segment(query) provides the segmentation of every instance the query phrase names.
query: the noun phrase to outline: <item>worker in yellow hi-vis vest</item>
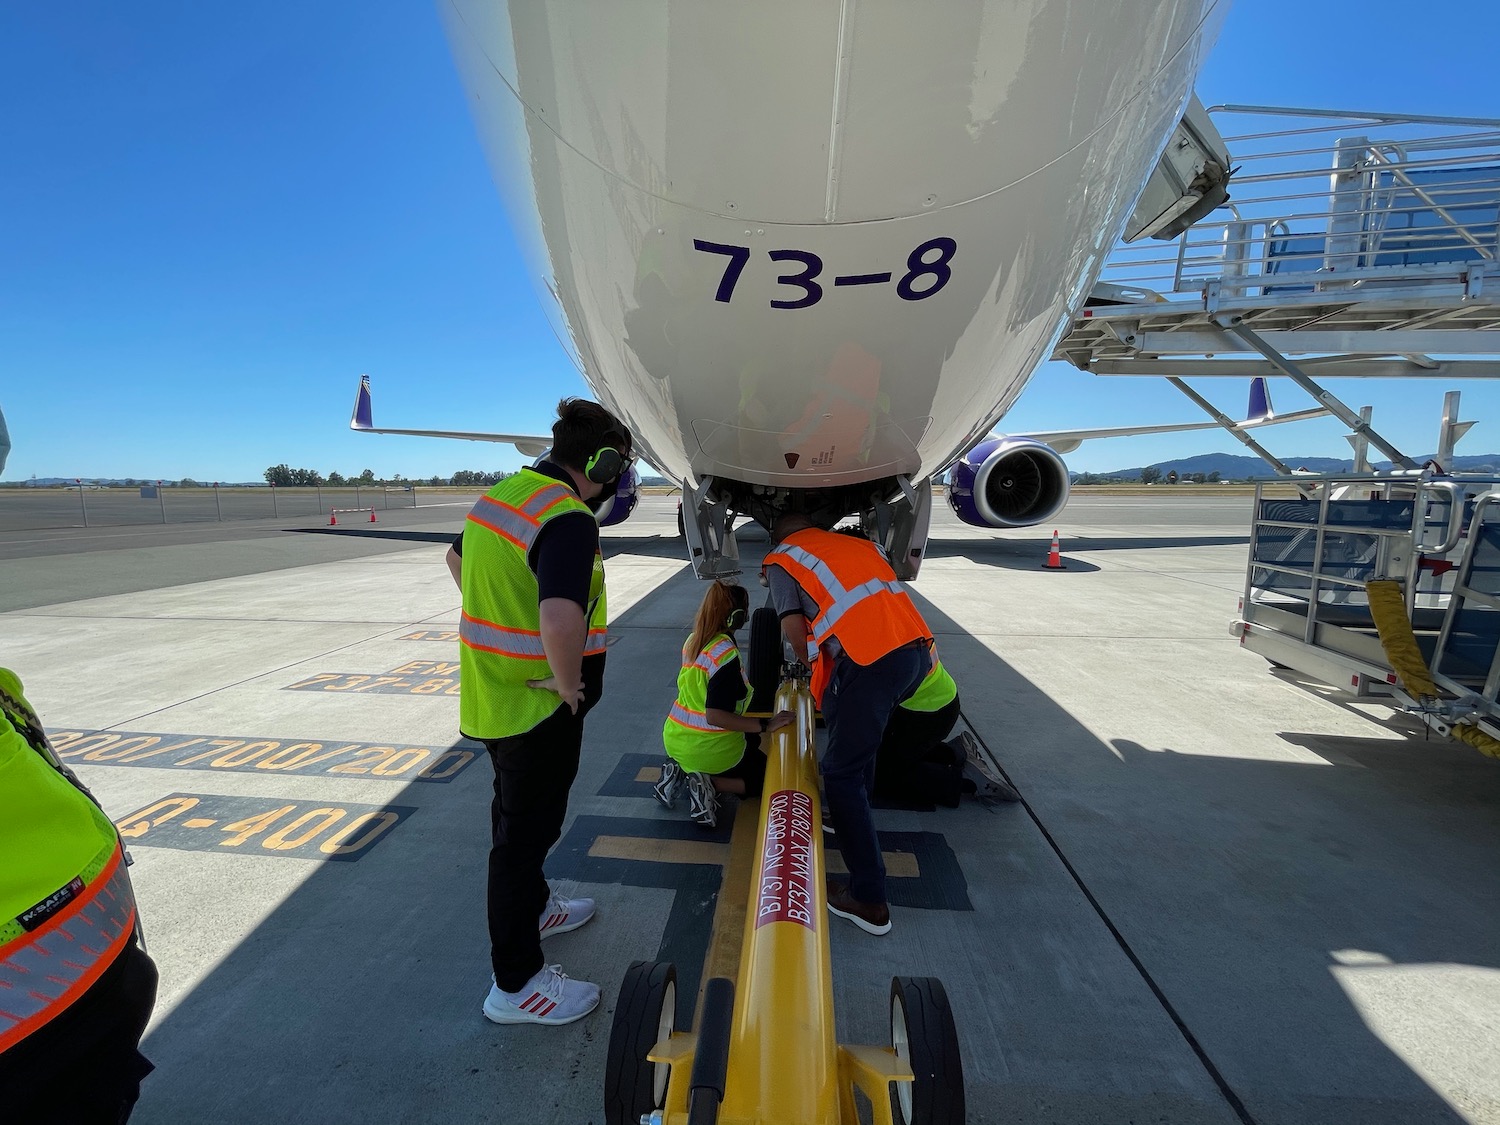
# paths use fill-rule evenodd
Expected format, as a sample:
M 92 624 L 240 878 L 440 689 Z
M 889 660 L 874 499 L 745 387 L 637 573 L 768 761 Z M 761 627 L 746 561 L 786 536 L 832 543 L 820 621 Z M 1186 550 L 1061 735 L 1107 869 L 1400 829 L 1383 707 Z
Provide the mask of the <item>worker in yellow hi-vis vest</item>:
M 740 586 L 715 580 L 705 592 L 684 647 L 678 679 L 678 695 L 663 725 L 663 741 L 667 756 L 653 794 L 668 808 L 674 807 L 677 796 L 686 790 L 691 818 L 703 827 L 716 828 L 721 794 L 760 797 L 766 770 L 766 754 L 760 737 L 794 723 L 796 714 L 785 710 L 770 717 L 750 718 L 744 715 L 753 694 L 734 634 L 748 620 L 749 594 Z
M 137 1048 L 155 1002 L 158 973 L 142 945 L 123 848 L 113 824 L 72 772 L 58 760 L 16 674 L 0 667 L 0 1120 L 7 1122 L 67 1122 L 71 1125 L 119 1125 L 127 1120 L 139 1094 L 141 1080 L 153 1069 Z M 0 472 L 4 468 L 11 440 L 0 412 Z
M 140 942 L 135 905 L 121 843 L 112 822 L 54 753 L 15 673 L 0 667 L 0 1121 L 114 1125 L 127 1119 L 152 1066 L 137 1050 L 157 995 L 157 971 Z
M 542 871 L 545 857 L 560 835 L 579 762 L 585 716 L 602 694 L 606 636 L 606 598 L 598 525 L 592 511 L 613 495 L 632 458 L 632 438 L 624 424 L 598 403 L 568 398 L 559 404 L 552 449 L 543 460 L 498 482 L 467 515 L 458 575 L 462 592 L 460 632 L 460 723 L 462 734 L 486 744 L 495 772 L 487 898 L 493 981 L 483 1004 L 484 1016 L 497 1023 L 568 1024 L 596 1008 L 600 991 L 595 984 L 568 978 L 542 957 L 540 939 L 573 930 L 591 920 L 596 906 L 591 899 L 562 897 L 550 887 Z

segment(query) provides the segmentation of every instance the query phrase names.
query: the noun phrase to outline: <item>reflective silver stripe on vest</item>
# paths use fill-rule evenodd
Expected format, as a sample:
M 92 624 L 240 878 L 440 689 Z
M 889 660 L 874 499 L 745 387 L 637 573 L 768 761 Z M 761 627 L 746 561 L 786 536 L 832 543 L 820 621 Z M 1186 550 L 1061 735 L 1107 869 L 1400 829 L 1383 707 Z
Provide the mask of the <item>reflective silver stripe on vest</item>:
M 571 495 L 573 491 L 564 485 L 559 483 L 545 486 L 532 495 L 526 502 L 521 505 L 519 510 L 534 518 L 539 519 L 545 512 L 549 508 L 559 500 Z
M 514 542 L 525 551 L 529 551 L 537 536 L 540 526 L 536 521 L 514 509 L 485 497 L 481 497 L 471 510 L 469 517 L 505 536 Z
M 546 655 L 541 635 L 503 627 L 463 614 L 460 621 L 459 634 L 462 643 L 496 652 L 507 656 L 526 659 L 536 658 L 545 659 Z
M 845 589 L 828 566 L 820 559 L 805 550 L 795 546 L 784 546 L 775 553 L 782 554 L 810 570 L 829 594 L 831 601 L 827 607 L 820 607 L 819 616 L 812 626 L 815 643 L 821 644 L 836 628 L 837 623 L 845 613 L 865 597 L 882 592 L 904 595 L 905 591 L 898 581 L 871 579 L 851 589 Z
M 685 707 L 679 702 L 674 702 L 669 715 L 670 720 L 687 727 L 708 732 L 722 732 L 724 728 L 717 727 L 709 723 L 705 714 L 692 711 Z
M 0 1050 L 14 1034 L 30 1034 L 27 1022 L 39 1026 L 52 1016 L 46 1012 L 55 1005 L 59 1011 L 74 999 L 73 993 L 87 987 L 104 967 L 100 962 L 110 957 L 129 936 L 135 917 L 134 902 L 124 864 L 117 849 L 108 879 L 89 886 L 77 901 L 84 903 L 58 924 L 45 924 L 37 931 L 0 948 Z
M 528 553 L 541 529 L 541 516 L 552 506 L 572 494 L 565 485 L 557 484 L 544 487 L 518 507 L 512 507 L 485 496 L 480 498 L 471 510 L 470 517 L 512 539 Z
M 734 642 L 726 638 L 704 650 L 699 656 L 695 662 L 711 673 L 718 670 L 729 654 L 735 650 Z
M 838 622 L 844 614 L 865 598 L 883 592 L 903 595 L 904 591 L 898 582 L 875 579 L 871 579 L 850 590 L 844 592 L 820 617 L 814 628 L 814 640 L 820 644 L 835 630 Z
M 546 651 L 540 634 L 503 627 L 464 615 L 460 619 L 459 635 L 462 643 L 512 657 L 527 659 L 546 659 Z M 594 629 L 589 631 L 583 651 L 584 656 L 603 653 L 607 646 L 607 629 Z

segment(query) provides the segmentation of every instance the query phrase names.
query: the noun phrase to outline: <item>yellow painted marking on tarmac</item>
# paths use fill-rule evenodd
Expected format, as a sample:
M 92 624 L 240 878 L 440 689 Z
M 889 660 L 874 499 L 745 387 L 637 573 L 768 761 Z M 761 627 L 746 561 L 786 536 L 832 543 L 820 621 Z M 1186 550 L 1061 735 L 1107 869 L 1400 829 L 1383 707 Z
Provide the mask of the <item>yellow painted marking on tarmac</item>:
M 657 766 L 649 766 L 639 769 L 635 779 L 638 782 L 654 783 L 660 779 L 661 775 L 661 767 Z
M 183 822 L 183 826 L 189 828 L 204 828 L 212 826 L 218 822 L 214 819 L 204 818 L 193 818 Z
M 916 857 L 913 853 L 882 852 L 888 877 L 917 877 L 920 873 Z M 848 871 L 839 852 L 829 845 L 825 852 L 825 873 L 838 876 L 847 875 Z
M 652 839 L 641 837 L 602 835 L 595 838 L 588 854 L 593 857 L 685 864 L 726 865 L 731 849 L 724 844 L 708 841 Z

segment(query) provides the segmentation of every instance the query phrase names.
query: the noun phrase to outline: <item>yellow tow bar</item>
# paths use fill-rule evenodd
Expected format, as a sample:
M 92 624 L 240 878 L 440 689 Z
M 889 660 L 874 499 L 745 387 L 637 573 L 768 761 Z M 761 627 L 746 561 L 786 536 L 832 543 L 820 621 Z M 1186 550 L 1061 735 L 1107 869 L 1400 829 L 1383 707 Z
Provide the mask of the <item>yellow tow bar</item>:
M 959 1125 L 964 1119 L 963 1083 L 955 1028 L 945 994 L 935 978 L 896 977 L 892 984 L 891 1047 L 840 1045 L 836 1040 L 815 737 L 815 709 L 804 667 L 789 666 L 776 695 L 776 709 L 796 712 L 797 722 L 771 736 L 737 981 L 717 977 L 705 983 L 699 1025 L 692 1034 L 673 1030 L 675 968 L 659 963 L 636 962 L 626 975 L 614 1016 L 606 1075 L 606 1121 L 616 1125 L 857 1125 L 856 1088 L 870 1100 L 875 1125 Z

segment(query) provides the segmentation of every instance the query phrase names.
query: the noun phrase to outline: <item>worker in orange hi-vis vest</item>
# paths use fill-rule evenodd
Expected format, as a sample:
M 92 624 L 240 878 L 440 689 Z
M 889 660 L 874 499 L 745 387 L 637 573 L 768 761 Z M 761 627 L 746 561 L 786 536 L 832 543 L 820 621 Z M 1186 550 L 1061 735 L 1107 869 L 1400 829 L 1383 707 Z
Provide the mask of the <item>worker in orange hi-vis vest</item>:
M 818 677 L 828 683 L 820 700 L 829 736 L 821 768 L 830 820 L 849 875 L 848 883 L 828 885 L 828 909 L 874 935 L 887 934 L 892 926 L 885 888 L 885 870 L 870 808 L 877 751 L 893 709 L 916 692 L 931 668 L 932 634 L 880 549 L 869 540 L 816 528 L 805 515 L 790 512 L 772 526 L 773 547 L 762 566 L 788 644 L 799 661 L 810 663 L 810 638 L 826 668 Z

